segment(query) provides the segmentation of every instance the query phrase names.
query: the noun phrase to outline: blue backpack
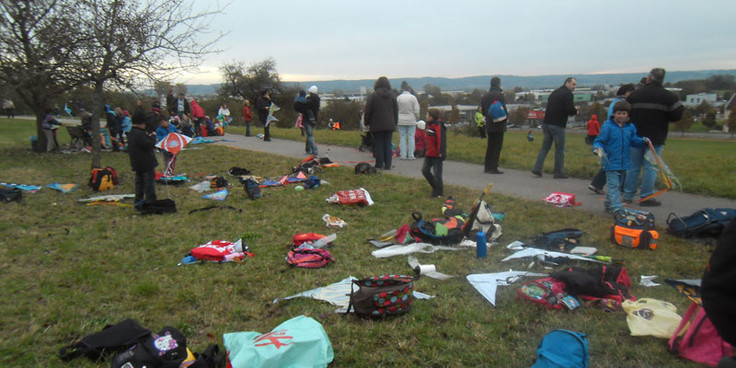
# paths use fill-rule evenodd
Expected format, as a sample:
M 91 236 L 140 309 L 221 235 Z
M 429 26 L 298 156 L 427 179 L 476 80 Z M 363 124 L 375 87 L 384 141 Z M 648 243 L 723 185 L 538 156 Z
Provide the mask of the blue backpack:
M 588 350 L 589 346 L 586 334 L 562 329 L 558 329 L 548 332 L 542 339 L 537 350 L 537 359 L 532 368 L 577 368 L 575 367 L 587 368 L 589 364 Z
M 507 119 L 507 113 L 505 108 L 502 102 L 496 99 L 489 107 L 488 114 L 491 118 L 492 122 L 496 123 L 501 122 Z

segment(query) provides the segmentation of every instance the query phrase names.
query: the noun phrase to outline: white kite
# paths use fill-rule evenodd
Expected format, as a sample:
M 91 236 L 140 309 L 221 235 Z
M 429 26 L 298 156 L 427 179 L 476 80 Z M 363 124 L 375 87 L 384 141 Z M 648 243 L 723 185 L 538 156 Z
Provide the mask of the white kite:
M 507 286 L 524 276 L 546 277 L 546 274 L 510 270 L 506 272 L 481 274 L 472 274 L 465 277 L 475 289 L 495 307 L 496 293 L 498 286 Z
M 275 112 L 280 110 L 280 107 L 279 107 L 272 102 L 271 103 L 269 107 L 268 115 L 265 124 L 266 128 L 270 125 L 271 121 L 279 121 L 274 115 Z
M 551 251 L 535 248 L 525 248 L 525 249 L 518 251 L 507 257 L 501 261 L 504 262 L 513 259 L 517 259 L 533 257 L 540 261 L 544 261 L 546 257 L 555 258 L 567 258 L 573 260 L 587 261 L 591 262 L 602 263 L 606 263 L 601 261 L 581 256 L 566 253 Z

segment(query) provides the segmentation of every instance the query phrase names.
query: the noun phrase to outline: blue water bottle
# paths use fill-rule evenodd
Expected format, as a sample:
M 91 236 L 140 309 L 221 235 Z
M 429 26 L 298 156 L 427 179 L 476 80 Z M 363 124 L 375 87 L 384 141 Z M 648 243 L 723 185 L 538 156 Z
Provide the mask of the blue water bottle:
M 477 246 L 476 247 L 477 258 L 485 258 L 487 255 L 487 249 L 486 234 L 482 231 L 478 231 L 476 237 Z

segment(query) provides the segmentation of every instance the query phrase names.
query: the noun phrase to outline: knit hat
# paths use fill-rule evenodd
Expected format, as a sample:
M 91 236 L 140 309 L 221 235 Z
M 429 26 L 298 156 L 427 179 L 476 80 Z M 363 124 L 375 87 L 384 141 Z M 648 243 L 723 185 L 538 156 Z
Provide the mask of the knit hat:
M 417 123 L 417 129 L 424 130 L 425 130 L 426 126 L 426 122 L 423 120 L 419 120 Z
M 308 92 L 312 93 L 313 94 L 317 94 L 318 92 L 318 87 L 315 85 L 311 86 L 308 90 Z

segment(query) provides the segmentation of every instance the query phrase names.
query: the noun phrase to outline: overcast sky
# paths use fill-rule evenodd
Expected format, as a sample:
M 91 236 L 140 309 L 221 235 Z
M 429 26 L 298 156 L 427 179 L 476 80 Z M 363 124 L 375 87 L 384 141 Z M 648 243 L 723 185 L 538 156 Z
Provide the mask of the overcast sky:
M 656 66 L 674 70 L 736 69 L 736 38 L 733 33 L 736 22 L 736 3 L 732 0 L 622 0 L 614 1 L 584 0 L 441 0 L 369 0 L 365 1 L 299 0 L 235 0 L 209 24 L 212 31 L 230 32 L 215 46 L 223 52 L 207 58 L 201 68 L 203 74 L 183 76 L 176 81 L 188 84 L 208 84 L 222 82 L 219 66 L 237 61 L 249 65 L 272 56 L 283 81 L 349 79 L 374 79 L 383 74 L 389 78 L 424 77 L 459 77 L 481 75 L 507 75 L 582 74 L 632 72 L 646 72 Z M 210 0 L 194 0 L 196 7 L 211 5 Z

